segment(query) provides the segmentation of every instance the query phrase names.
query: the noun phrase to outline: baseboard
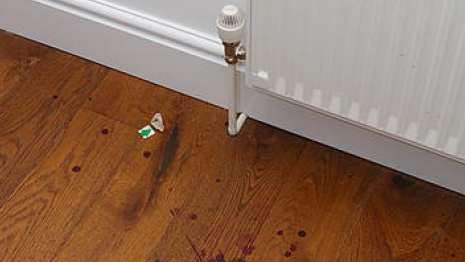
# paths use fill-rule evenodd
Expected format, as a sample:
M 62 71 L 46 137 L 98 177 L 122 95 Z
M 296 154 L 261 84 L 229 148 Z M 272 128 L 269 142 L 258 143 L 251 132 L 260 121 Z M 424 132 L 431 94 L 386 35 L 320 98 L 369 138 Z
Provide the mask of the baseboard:
M 232 85 L 231 78 L 232 72 L 223 61 L 221 57 L 223 47 L 220 42 L 168 22 L 140 16 L 127 11 L 114 8 L 88 0 L 0 0 L 0 28 L 65 51 L 173 89 L 180 92 L 220 106 L 225 106 L 227 101 L 227 89 Z
M 227 104 L 227 90 L 233 85 L 232 76 L 233 71 L 224 64 L 221 58 L 222 47 L 219 41 L 159 19 L 144 17 L 129 11 L 88 0 L 0 0 L 0 28 L 46 44 L 150 81 L 213 104 L 223 107 Z M 461 193 L 465 195 L 465 166 L 455 161 L 317 112 L 277 98 L 244 86 L 241 90 L 241 109 L 255 119 L 392 168 Z
M 378 133 L 329 116 L 278 98 L 250 88 L 241 89 L 243 102 L 242 108 L 250 117 L 332 147 L 380 164 L 459 193 L 465 194 L 465 165 L 456 161 Z

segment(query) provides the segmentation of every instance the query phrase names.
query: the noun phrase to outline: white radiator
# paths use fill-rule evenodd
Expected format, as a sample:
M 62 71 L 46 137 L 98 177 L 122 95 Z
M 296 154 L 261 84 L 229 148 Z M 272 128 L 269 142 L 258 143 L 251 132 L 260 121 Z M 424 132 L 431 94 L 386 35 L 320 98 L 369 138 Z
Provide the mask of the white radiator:
M 252 0 L 251 13 L 250 53 L 248 79 L 252 85 L 312 108 L 332 115 L 448 156 L 462 162 L 465 160 L 465 1 L 460 0 L 284 0 Z

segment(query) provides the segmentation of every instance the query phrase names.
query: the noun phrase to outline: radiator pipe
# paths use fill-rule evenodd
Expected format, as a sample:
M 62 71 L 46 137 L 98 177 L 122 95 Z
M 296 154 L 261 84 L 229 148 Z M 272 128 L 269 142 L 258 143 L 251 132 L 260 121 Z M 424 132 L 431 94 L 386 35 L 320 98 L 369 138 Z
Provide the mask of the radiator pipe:
M 241 73 L 238 69 L 236 64 L 233 66 L 229 66 L 233 69 L 234 85 L 230 89 L 229 100 L 229 106 L 228 113 L 229 117 L 228 126 L 228 133 L 232 136 L 236 136 L 241 130 L 248 116 L 244 113 L 240 113 L 238 118 L 238 105 L 240 95 L 241 77 Z
M 241 72 L 238 67 L 238 62 L 245 59 L 245 49 L 239 47 L 239 43 L 235 44 L 228 44 L 224 43 L 225 47 L 225 60 L 228 64 L 231 69 L 232 69 L 233 79 L 234 82 L 232 88 L 230 88 L 229 97 L 228 120 L 228 133 L 232 136 L 236 136 L 241 130 L 244 124 L 248 117 L 246 114 L 238 112 L 238 107 L 240 95 L 240 90 L 242 81 L 241 76 Z
M 224 47 L 224 59 L 231 69 L 233 73 L 233 80 L 234 84 L 229 92 L 228 125 L 228 132 L 231 136 L 235 136 L 239 133 L 247 118 L 247 115 L 241 113 L 238 118 L 239 91 L 241 86 L 241 74 L 237 67 L 238 62 L 244 60 L 246 55 L 245 48 L 240 46 L 242 37 L 244 33 L 246 21 L 242 12 L 237 6 L 228 5 L 223 7 L 217 20 L 217 25 L 219 36 L 223 43 Z

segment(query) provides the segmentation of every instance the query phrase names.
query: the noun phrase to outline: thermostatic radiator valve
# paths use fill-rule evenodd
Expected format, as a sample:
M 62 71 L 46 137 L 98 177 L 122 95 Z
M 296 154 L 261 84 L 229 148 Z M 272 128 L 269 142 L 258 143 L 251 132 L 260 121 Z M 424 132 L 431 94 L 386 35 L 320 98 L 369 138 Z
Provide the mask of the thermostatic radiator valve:
M 245 60 L 245 48 L 240 48 L 241 41 L 244 34 L 246 21 L 244 16 L 242 12 L 238 7 L 231 5 L 226 5 L 221 11 L 220 15 L 217 20 L 217 25 L 219 36 L 222 41 L 225 48 L 225 59 L 228 64 L 233 65 L 237 64 L 239 60 Z

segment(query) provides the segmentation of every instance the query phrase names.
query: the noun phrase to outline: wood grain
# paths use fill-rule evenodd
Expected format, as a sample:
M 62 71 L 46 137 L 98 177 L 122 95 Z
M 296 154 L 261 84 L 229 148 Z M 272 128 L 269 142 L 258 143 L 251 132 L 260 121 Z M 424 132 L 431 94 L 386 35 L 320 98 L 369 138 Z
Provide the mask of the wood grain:
M 28 71 L 24 78 L 19 79 L 12 89 L 1 97 L 0 104 L 0 151 L 0 171 L 2 175 L 0 179 L 0 207 L 9 195 L 26 175 L 36 168 L 38 164 L 46 158 L 48 153 L 60 140 L 70 121 L 88 97 L 108 69 L 91 64 L 81 59 L 55 51 L 47 54 Z
M 51 49 L 40 44 L 29 42 L 17 36 L 10 34 L 0 33 L 0 41 L 1 45 L 0 50 L 0 100 L 13 88 L 20 79 L 26 78 L 28 73 L 33 66 L 42 59 L 41 58 Z
M 137 138 L 134 134 L 133 129 L 105 118 L 89 111 L 80 111 L 73 120 L 66 134 L 57 147 L 52 150 L 49 156 L 34 172 L 30 173 L 14 194 L 1 210 L 0 223 L 1 234 L 4 238 L 0 242 L 5 246 L 0 249 L 8 251 L 1 256 L 4 261 L 49 261 L 53 260 L 74 229 L 81 221 L 110 180 L 125 155 Z M 100 132 L 104 129 L 109 129 L 111 134 L 105 135 Z
M 359 219 L 367 204 L 370 196 L 377 187 L 378 182 L 376 178 L 383 172 L 382 168 L 373 165 L 365 161 L 315 143 L 308 142 L 305 149 L 298 162 L 292 169 L 290 176 L 282 191 L 263 228 L 262 233 L 257 241 L 265 244 L 257 248 L 251 259 L 255 261 L 285 261 L 289 259 L 296 261 L 337 261 L 337 250 L 343 250 L 344 234 L 351 231 L 354 223 Z
M 97 259 L 112 261 L 125 261 L 130 260 L 155 261 L 161 258 L 165 261 L 176 261 L 183 257 L 188 260 L 197 256 L 188 245 L 186 236 L 201 248 L 209 243 L 198 243 L 204 235 L 217 244 L 214 235 L 228 234 L 236 236 L 229 241 L 235 242 L 242 231 L 256 231 L 261 222 L 255 217 L 239 215 L 272 207 L 275 196 L 264 202 L 256 195 L 271 196 L 279 193 L 280 183 L 268 184 L 266 180 L 275 177 L 280 180 L 291 164 L 290 160 L 297 161 L 298 153 L 303 147 L 302 139 L 289 137 L 283 132 L 251 122 L 241 138 L 233 142 L 224 130 L 225 112 L 203 103 L 177 95 L 170 98 L 170 93 L 160 94 L 160 90 L 140 88 L 141 81 L 133 79 L 120 80 L 128 77 L 121 74 L 110 74 L 94 93 L 92 101 L 87 103 L 86 107 L 109 115 L 116 121 L 120 121 L 133 125 L 146 122 L 157 111 L 166 112 L 167 128 L 165 133 L 156 135 L 156 139 L 140 142 L 129 161 L 124 163 L 102 198 L 97 203 L 91 215 L 82 223 L 56 261 L 79 261 Z M 163 166 L 172 146 L 176 152 L 166 171 Z M 126 114 L 125 109 L 138 106 L 139 114 Z M 220 209 L 215 208 L 225 202 L 237 202 L 239 210 L 232 204 Z M 153 102 L 165 99 L 177 102 L 158 104 L 156 109 Z M 151 147 L 149 161 L 140 158 Z M 210 225 L 215 230 L 205 231 L 204 227 Z M 255 220 L 250 226 L 242 227 L 250 220 Z M 106 93 L 112 93 L 112 99 L 108 99 Z M 290 157 L 280 157 L 281 152 Z M 241 251 L 236 247 L 232 252 Z M 159 243 L 155 249 L 153 243 Z M 90 252 L 81 252 L 82 248 Z M 236 165 L 244 168 L 235 169 Z M 90 238 L 94 241 L 84 241 Z M 257 137 L 268 138 L 262 140 Z
M 80 262 L 84 261 L 191 262 L 276 262 L 280 261 L 313 262 L 400 262 L 465 261 L 465 197 L 330 148 L 249 119 L 240 135 L 234 138 L 228 136 L 225 125 L 226 111 L 161 87 L 21 38 L 0 31 L 0 262 Z M 163 114 L 166 126 L 165 133 L 157 132 L 152 138 L 144 140 L 136 133 L 158 112 Z
M 84 107 L 116 120 L 140 128 L 148 124 L 148 123 L 155 113 L 162 113 L 165 117 L 166 121 L 168 121 L 167 126 L 173 126 L 173 121 L 178 111 L 178 107 L 182 96 L 178 93 L 119 72 L 111 71 L 105 78 L 86 103 Z

